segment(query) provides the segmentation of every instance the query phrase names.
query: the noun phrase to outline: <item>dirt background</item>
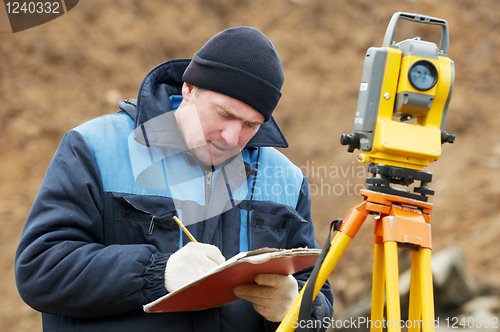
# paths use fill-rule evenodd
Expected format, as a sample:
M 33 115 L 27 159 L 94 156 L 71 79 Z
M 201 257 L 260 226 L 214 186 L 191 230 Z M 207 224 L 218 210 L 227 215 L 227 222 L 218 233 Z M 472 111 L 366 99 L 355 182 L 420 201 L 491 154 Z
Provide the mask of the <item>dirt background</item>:
M 456 134 L 456 144 L 444 146 L 442 159 L 425 169 L 434 175 L 432 187 L 436 192 L 432 217 L 434 250 L 457 246 L 463 249 L 468 269 L 474 278 L 488 289 L 500 286 L 499 270 L 500 198 L 500 114 L 497 109 L 500 80 L 500 2 L 496 0 L 396 0 L 386 1 L 358 0 L 325 1 L 319 0 L 173 0 L 169 1 L 149 0 L 81 1 L 72 11 L 57 19 L 41 26 L 13 34 L 5 10 L 0 9 L 0 285 L 0 331 L 41 331 L 41 316 L 23 303 L 16 290 L 14 279 L 14 255 L 25 220 L 48 165 L 63 134 L 79 124 L 100 115 L 116 112 L 118 99 L 135 96 L 143 78 L 152 67 L 171 58 L 190 57 L 214 34 L 231 26 L 248 25 L 260 29 L 273 41 L 282 59 L 286 78 L 282 98 L 275 115 L 291 145 L 283 152 L 308 175 L 312 186 L 313 212 L 319 244 L 325 242 L 329 221 L 343 216 L 361 197 L 354 193 L 364 184 L 365 166 L 356 162 L 356 154 L 350 154 L 338 143 L 341 133 L 351 133 L 365 51 L 372 46 L 381 46 L 387 25 L 393 13 L 399 11 L 419 13 L 446 19 L 450 28 L 450 58 L 455 61 L 456 79 L 448 116 L 447 131 Z M 336 309 L 370 287 L 372 244 L 372 219 L 369 219 L 349 247 L 330 278 L 337 296 Z M 402 22 L 396 30 L 396 41 L 417 36 L 439 43 L 440 28 Z

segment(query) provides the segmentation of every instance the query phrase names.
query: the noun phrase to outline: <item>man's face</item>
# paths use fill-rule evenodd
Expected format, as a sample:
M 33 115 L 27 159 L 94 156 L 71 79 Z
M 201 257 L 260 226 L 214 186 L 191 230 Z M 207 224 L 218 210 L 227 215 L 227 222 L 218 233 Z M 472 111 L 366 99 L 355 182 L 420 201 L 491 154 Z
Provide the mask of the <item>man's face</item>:
M 184 82 L 183 89 L 183 100 L 176 112 L 176 118 L 183 137 L 189 150 L 204 164 L 208 166 L 212 165 L 217 166 L 241 151 L 256 133 L 264 120 L 264 116 L 248 105 L 231 97 L 215 92 L 207 90 L 200 90 Z

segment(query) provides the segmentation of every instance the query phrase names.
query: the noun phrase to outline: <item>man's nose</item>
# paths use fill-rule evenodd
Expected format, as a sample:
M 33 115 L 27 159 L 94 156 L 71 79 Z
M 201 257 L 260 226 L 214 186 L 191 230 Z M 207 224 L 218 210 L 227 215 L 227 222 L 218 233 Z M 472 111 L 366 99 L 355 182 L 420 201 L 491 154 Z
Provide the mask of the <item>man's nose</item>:
M 222 137 L 227 143 L 236 145 L 238 144 L 242 128 L 242 124 L 238 121 L 232 121 L 232 122 L 226 125 L 221 134 Z

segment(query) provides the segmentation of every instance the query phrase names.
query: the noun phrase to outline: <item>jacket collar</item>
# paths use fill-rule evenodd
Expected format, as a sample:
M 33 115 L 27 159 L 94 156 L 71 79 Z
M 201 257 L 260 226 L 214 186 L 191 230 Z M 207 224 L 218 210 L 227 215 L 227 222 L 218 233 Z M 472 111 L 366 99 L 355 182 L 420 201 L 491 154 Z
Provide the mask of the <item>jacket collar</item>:
M 122 100 L 119 104 L 120 110 L 126 113 L 134 119 L 134 128 L 138 128 L 149 120 L 169 112 L 173 110 L 169 97 L 172 95 L 178 95 L 182 94 L 182 76 L 186 67 L 190 63 L 191 59 L 174 59 L 163 63 L 152 69 L 145 77 L 140 87 L 137 99 Z M 284 148 L 288 147 L 288 143 L 279 127 L 272 116 L 271 119 L 263 124 L 253 138 L 247 143 L 246 148 L 270 147 L 277 147 Z

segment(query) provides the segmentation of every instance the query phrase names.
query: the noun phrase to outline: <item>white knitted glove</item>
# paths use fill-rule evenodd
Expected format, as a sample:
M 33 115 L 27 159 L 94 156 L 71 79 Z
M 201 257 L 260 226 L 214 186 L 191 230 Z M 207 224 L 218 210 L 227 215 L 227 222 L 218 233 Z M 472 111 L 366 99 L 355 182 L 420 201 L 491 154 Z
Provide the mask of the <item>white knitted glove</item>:
M 256 311 L 269 321 L 280 322 L 285 316 L 298 295 L 298 285 L 296 280 L 292 275 L 287 276 L 278 274 L 259 274 L 254 277 L 255 284 L 251 283 L 236 286 L 232 289 L 235 295 L 243 299 L 250 301 Z
M 167 262 L 165 272 L 165 287 L 168 292 L 173 292 L 226 261 L 224 257 L 216 246 L 208 244 L 194 242 L 190 242 L 182 248 L 171 255 Z

